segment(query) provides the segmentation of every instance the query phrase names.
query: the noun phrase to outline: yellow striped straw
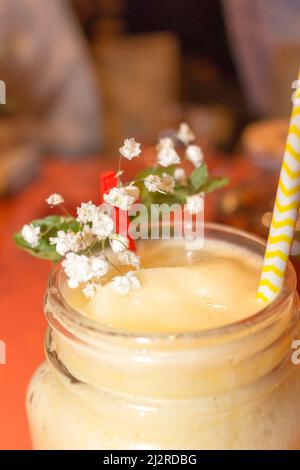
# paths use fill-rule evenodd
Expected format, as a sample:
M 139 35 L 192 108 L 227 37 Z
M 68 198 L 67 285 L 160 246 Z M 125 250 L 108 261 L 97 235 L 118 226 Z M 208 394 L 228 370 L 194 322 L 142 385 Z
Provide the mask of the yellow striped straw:
M 275 298 L 280 290 L 283 280 L 287 265 L 295 230 L 300 202 L 300 88 L 297 87 L 294 97 L 294 101 L 289 128 L 276 196 L 272 219 L 266 249 L 257 296 L 261 301 L 268 302 Z M 300 80 L 300 71 L 297 79 Z

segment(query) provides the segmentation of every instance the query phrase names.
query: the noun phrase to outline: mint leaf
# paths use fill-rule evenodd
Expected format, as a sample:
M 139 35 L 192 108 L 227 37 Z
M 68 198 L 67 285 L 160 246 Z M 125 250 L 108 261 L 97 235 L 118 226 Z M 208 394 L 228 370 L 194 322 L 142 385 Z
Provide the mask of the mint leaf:
M 155 175 L 162 176 L 163 173 L 166 173 L 172 176 L 176 167 L 175 165 L 171 165 L 167 167 L 150 167 L 143 170 L 136 175 L 135 176 L 134 181 L 146 178 L 147 176 L 151 174 Z
M 229 179 L 225 177 L 210 177 L 206 183 L 201 187 L 201 191 L 208 193 L 221 188 L 227 185 L 229 181 Z
M 214 190 L 222 187 L 228 183 L 228 179 L 221 177 L 210 177 L 206 164 L 202 163 L 200 167 L 195 169 L 188 178 L 188 184 L 183 186 L 177 183 L 172 194 L 149 193 L 142 180 L 151 174 L 156 174 L 161 177 L 163 173 L 167 173 L 173 176 L 176 167 L 173 165 L 167 168 L 148 168 L 138 174 L 135 179 L 140 180 L 135 183 L 140 188 L 140 194 L 141 202 L 147 206 L 150 210 L 151 204 L 160 204 L 165 203 L 171 205 L 174 203 L 186 204 L 188 196 L 202 192 L 211 192 Z
M 34 226 L 47 227 L 58 225 L 59 225 L 70 219 L 70 218 L 63 216 L 55 215 L 46 216 L 46 217 L 42 219 L 37 219 L 31 222 Z
M 48 242 L 42 238 L 39 241 L 37 247 L 33 248 L 24 240 L 20 232 L 16 232 L 14 235 L 14 240 L 17 246 L 30 254 L 35 257 L 51 261 L 55 263 L 61 259 L 61 256 L 57 253 L 54 245 L 50 245 L 49 240 Z
M 57 237 L 57 232 L 61 230 L 65 232 L 70 229 L 76 233 L 80 228 L 78 222 L 73 217 L 52 215 L 41 219 L 37 219 L 31 222 L 35 227 L 40 226 L 41 237 L 36 248 L 31 247 L 24 239 L 19 231 L 14 234 L 14 241 L 19 248 L 23 249 L 33 256 L 54 262 L 58 262 L 62 257 L 56 252 L 55 245 L 50 244 L 49 237 Z
M 179 188 L 174 190 L 173 194 L 174 200 L 174 202 L 177 202 L 181 204 L 185 204 L 187 202 L 187 198 L 191 193 L 190 189 L 187 187 L 179 187 Z
M 198 191 L 202 185 L 203 186 L 205 184 L 208 178 L 208 172 L 207 167 L 205 163 L 202 163 L 200 167 L 195 169 L 190 176 L 190 181 L 195 191 Z

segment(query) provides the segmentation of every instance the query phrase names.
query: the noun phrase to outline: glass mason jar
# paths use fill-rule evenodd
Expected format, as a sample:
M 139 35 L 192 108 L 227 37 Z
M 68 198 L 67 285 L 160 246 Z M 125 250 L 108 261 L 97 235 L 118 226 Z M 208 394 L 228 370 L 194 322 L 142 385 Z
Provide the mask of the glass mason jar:
M 46 361 L 35 373 L 27 391 L 27 408 L 34 449 L 280 449 L 300 449 L 300 366 L 294 365 L 291 359 L 293 339 L 299 338 L 298 299 L 296 292 L 296 277 L 293 267 L 289 264 L 283 288 L 275 301 L 249 318 L 227 326 L 204 331 L 174 335 L 133 333 L 102 326 L 69 307 L 62 294 L 62 286 L 66 280 L 59 266 L 52 273 L 45 299 L 45 310 L 49 325 L 45 341 Z M 264 243 L 256 237 L 229 227 L 207 224 L 205 228 L 205 239 L 226 241 L 243 247 L 262 256 L 264 251 Z

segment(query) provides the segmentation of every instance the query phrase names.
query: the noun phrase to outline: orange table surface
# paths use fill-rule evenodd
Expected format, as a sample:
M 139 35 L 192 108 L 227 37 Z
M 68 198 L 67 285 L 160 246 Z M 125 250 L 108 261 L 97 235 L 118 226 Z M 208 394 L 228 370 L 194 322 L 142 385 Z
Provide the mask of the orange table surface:
M 31 445 L 25 410 L 25 394 L 27 385 L 34 370 L 43 359 L 43 337 L 46 325 L 43 313 L 43 298 L 51 263 L 33 258 L 15 247 L 11 235 L 24 224 L 34 219 L 47 215 L 49 211 L 44 199 L 53 192 L 61 193 L 65 198 L 68 209 L 72 210 L 81 202 L 90 200 L 99 201 L 99 173 L 115 167 L 115 163 L 102 159 L 87 158 L 83 161 L 73 162 L 51 159 L 44 161 L 40 175 L 22 192 L 13 198 L 0 201 L 0 339 L 6 342 L 6 365 L 0 365 L 0 449 L 30 449 Z M 240 175 L 248 171 L 241 164 Z

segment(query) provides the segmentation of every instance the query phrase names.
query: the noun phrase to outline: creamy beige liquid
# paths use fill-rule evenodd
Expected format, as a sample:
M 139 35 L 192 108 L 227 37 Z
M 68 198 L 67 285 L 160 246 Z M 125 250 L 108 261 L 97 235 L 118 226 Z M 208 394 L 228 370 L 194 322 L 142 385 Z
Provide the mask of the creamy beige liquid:
M 87 316 L 107 326 L 138 332 L 165 333 L 175 333 L 208 329 L 229 324 L 250 316 L 261 308 L 261 304 L 256 298 L 261 262 L 260 257 L 240 248 L 224 243 L 207 242 L 203 251 L 186 252 L 179 243 L 166 241 L 160 243 L 146 242 L 140 248 L 142 269 L 136 272 L 142 287 L 125 295 L 114 292 L 108 283 L 102 287 L 91 301 L 87 301 L 79 290 L 65 289 L 65 295 L 70 305 Z
M 229 345 L 229 338 L 217 340 L 209 336 L 205 340 L 191 339 L 176 341 L 159 339 L 148 342 L 137 342 L 120 336 L 104 337 L 96 347 L 87 347 L 53 331 L 49 348 L 64 366 L 64 373 L 58 373 L 58 368 L 47 362 L 40 367 L 32 379 L 27 395 L 27 407 L 34 447 L 38 449 L 271 449 L 298 447 L 300 442 L 300 385 L 299 368 L 292 369 L 287 357 L 291 339 L 283 332 L 288 331 L 294 306 L 290 304 L 284 318 L 253 336 L 239 334 Z M 221 242 L 207 241 L 203 251 L 187 252 L 174 242 L 144 242 L 140 247 L 142 269 L 137 274 L 141 282 L 141 289 L 126 296 L 116 294 L 107 283 L 90 302 L 77 290 L 64 289 L 64 294 L 70 305 L 102 325 L 129 331 L 149 333 L 173 333 L 203 330 L 232 323 L 253 315 L 262 306 L 255 298 L 262 259 L 258 256 L 236 246 Z

